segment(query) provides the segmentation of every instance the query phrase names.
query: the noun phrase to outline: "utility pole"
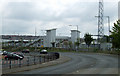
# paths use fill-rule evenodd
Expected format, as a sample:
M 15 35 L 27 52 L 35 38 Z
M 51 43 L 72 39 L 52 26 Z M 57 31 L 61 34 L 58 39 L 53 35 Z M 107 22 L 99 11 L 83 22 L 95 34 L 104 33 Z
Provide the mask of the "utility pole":
M 77 29 L 77 40 L 79 38 L 78 35 L 78 25 L 76 25 Z
M 109 16 L 104 16 L 108 18 L 108 35 L 110 36 L 110 18 Z M 110 52 L 110 43 L 108 49 Z M 109 37 L 108 36 L 108 41 L 110 41 L 110 37 Z
M 104 22 L 103 24 L 104 18 L 103 19 L 104 13 L 104 11 L 103 0 L 99 0 L 99 7 L 98 16 L 94 16 L 97 17 L 98 17 L 98 48 L 100 49 L 101 40 L 99 39 L 102 38 L 104 35 Z M 100 44 L 99 45 L 99 43 L 100 43 Z
M 35 28 L 35 37 L 37 32 L 36 30 L 36 26 Z
M 37 42 L 35 42 L 35 52 L 37 48 Z M 36 32 L 37 34 L 36 30 L 36 26 L 35 28 L 35 37 L 34 42 L 36 39 Z

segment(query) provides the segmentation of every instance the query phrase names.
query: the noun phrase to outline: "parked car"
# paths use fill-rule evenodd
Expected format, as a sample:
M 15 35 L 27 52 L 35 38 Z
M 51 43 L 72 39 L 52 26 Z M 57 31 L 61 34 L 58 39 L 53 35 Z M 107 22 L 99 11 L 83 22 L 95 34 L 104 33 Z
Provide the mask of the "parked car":
M 12 59 L 16 60 L 20 59 L 21 61 L 23 58 L 23 57 L 16 54 L 10 53 L 6 55 L 5 54 L 5 59 L 8 60 Z
M 1 51 L 1 56 L 2 54 L 1 58 L 4 59 L 5 59 L 5 56 L 10 52 L 5 51 Z
M 24 53 L 29 53 L 30 52 L 29 49 L 25 49 L 21 52 Z
M 52 56 L 57 59 L 61 56 L 60 55 L 58 52 L 49 52 L 48 54 Z
M 14 54 L 16 54 L 23 57 L 24 59 L 24 55 L 21 53 L 15 52 L 11 52 Z
M 41 50 L 40 54 L 48 54 L 47 50 L 43 49 L 44 50 Z
M 5 51 L 4 52 L 3 50 L 2 55 L 6 55 L 10 52 Z
M 60 56 L 61 55 L 57 52 L 54 52 L 54 55 L 57 60 Z

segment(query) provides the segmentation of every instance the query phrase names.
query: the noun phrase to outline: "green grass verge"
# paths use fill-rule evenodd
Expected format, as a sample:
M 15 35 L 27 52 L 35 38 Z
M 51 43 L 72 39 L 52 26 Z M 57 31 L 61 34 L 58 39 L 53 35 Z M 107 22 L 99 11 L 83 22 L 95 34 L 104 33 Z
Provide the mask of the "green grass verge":
M 120 51 L 119 50 L 113 51 L 103 51 L 99 50 L 87 51 L 83 51 L 79 50 L 81 51 L 77 51 L 73 50 L 75 51 L 71 50 L 67 50 L 63 49 L 64 50 L 58 49 L 51 49 L 47 51 L 52 52 L 71 52 L 84 53 L 100 53 L 109 54 L 120 55 Z
M 105 53 L 105 54 L 115 54 L 115 55 L 120 55 L 120 50 L 116 50 L 116 51 L 102 51 L 97 49 L 90 49 L 90 51 L 81 51 L 80 49 L 79 51 L 71 50 L 71 49 L 63 49 L 63 48 L 37 48 L 37 51 L 41 51 L 42 49 L 45 49 L 48 50 L 48 52 L 78 52 L 78 53 Z M 6 51 L 17 52 L 18 51 L 19 52 L 19 51 L 22 51 L 23 49 L 29 49 L 31 52 L 34 52 L 35 51 L 35 47 L 21 47 L 22 48 L 16 49 L 16 47 L 2 47 L 2 49 L 6 50 Z M 87 50 L 87 48 L 86 49 Z M 85 49 L 85 48 L 84 48 Z M 91 51 L 92 50 L 92 51 Z

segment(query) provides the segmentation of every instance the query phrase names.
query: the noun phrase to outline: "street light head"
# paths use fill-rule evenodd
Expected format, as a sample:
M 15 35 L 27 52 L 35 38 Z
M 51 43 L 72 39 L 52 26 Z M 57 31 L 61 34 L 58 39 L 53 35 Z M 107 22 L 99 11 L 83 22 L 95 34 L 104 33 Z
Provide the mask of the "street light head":
M 97 17 L 101 17 L 99 16 L 94 16 Z
M 106 17 L 110 17 L 108 16 L 103 16 Z
M 71 26 L 73 25 L 68 25 Z

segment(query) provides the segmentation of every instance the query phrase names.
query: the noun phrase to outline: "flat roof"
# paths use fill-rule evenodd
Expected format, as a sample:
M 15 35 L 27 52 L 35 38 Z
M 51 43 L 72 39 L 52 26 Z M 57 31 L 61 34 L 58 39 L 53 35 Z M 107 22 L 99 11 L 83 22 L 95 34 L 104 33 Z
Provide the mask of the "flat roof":
M 80 33 L 80 31 L 78 30 L 70 30 L 72 31 L 76 31 Z
M 45 30 L 47 31 L 56 30 L 56 28 L 52 29 Z

